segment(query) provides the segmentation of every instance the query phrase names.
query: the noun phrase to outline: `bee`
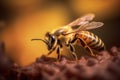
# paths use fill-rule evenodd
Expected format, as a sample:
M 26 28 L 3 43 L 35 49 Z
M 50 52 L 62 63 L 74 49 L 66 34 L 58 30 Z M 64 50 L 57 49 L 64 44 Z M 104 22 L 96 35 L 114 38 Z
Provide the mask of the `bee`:
M 93 50 L 100 51 L 105 49 L 105 46 L 102 40 L 92 33 L 87 30 L 90 30 L 101 27 L 105 23 L 92 21 L 95 16 L 94 14 L 88 14 L 86 15 L 85 15 L 77 19 L 69 24 L 54 30 L 52 32 L 48 32 L 45 34 L 45 38 L 43 39 L 32 39 L 32 41 L 34 40 L 38 40 L 43 41 L 46 45 L 49 52 L 46 54 L 49 55 L 54 51 L 56 51 L 57 55 L 57 59 L 60 60 L 61 55 L 61 51 L 63 47 L 63 45 L 67 47 L 70 51 L 70 52 L 77 61 L 78 59 L 78 58 L 75 52 L 75 49 L 73 45 L 78 44 L 79 44 L 88 51 L 89 55 L 94 57 L 96 56 L 93 52 Z

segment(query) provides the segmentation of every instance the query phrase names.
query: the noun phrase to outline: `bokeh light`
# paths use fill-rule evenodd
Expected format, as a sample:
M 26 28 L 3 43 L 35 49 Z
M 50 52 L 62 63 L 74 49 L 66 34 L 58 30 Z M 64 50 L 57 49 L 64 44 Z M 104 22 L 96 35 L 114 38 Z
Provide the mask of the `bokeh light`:
M 117 15 L 117 11 L 119 6 L 119 1 L 117 0 L 73 0 L 71 1 L 71 5 L 72 5 L 75 12 L 79 15 L 79 14 L 83 14 L 91 12 L 95 13 L 99 18 L 105 19 L 115 15 L 116 13 Z
M 119 23 L 120 17 L 119 13 L 120 13 L 119 5 L 120 1 L 118 0 L 16 0 L 1 0 L 0 3 L 0 22 L 5 23 L 4 28 L 0 24 L 0 41 L 4 42 L 5 44 L 6 54 L 13 60 L 17 63 L 22 66 L 28 65 L 35 61 L 36 58 L 42 56 L 40 55 L 45 54 L 48 52 L 46 47 L 45 44 L 40 41 L 31 41 L 31 39 L 36 38 L 42 38 L 43 40 L 45 33 L 48 31 L 52 32 L 51 31 L 55 29 L 65 25 L 77 18 L 85 14 L 90 13 L 95 13 L 96 17 L 95 19 L 99 21 L 99 20 L 105 23 L 104 27 L 93 31 L 96 34 L 103 40 L 108 48 L 109 48 L 114 45 L 119 46 L 120 42 L 119 33 Z M 55 52 L 52 56 L 56 57 Z
M 17 19 L 17 20 L 10 24 L 12 25 L 8 26 L 10 28 L 5 29 L 2 34 L 2 41 L 4 41 L 6 45 L 6 51 L 9 56 L 15 61 L 19 64 L 22 65 L 26 65 L 34 61 L 35 61 L 36 58 L 41 56 L 43 54 L 47 53 L 47 49 L 45 44 L 43 42 L 39 41 L 31 41 L 31 39 L 36 38 L 40 38 L 44 39 L 44 36 L 47 31 L 51 32 L 52 30 L 61 26 L 66 23 L 67 20 L 68 19 L 63 16 L 67 16 L 66 15 L 66 13 L 62 11 L 57 10 L 59 8 L 55 8 L 50 10 L 41 12 L 37 12 L 33 14 L 26 15 Z M 64 17 L 64 21 L 63 18 L 63 17 Z

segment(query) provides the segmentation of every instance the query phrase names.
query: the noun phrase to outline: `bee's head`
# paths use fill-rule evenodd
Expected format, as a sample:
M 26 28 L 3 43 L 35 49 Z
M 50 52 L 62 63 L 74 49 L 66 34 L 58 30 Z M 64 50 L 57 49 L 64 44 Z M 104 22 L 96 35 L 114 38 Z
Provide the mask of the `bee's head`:
M 56 43 L 57 39 L 55 35 L 54 34 L 50 34 L 48 31 L 45 35 L 45 39 L 48 49 L 49 50 L 53 48 Z
M 32 41 L 35 40 L 40 40 L 44 42 L 47 46 L 48 50 L 52 49 L 55 45 L 57 43 L 57 39 L 55 35 L 54 37 L 54 34 L 50 34 L 48 31 L 45 35 L 45 39 L 44 40 L 42 39 L 32 39 Z

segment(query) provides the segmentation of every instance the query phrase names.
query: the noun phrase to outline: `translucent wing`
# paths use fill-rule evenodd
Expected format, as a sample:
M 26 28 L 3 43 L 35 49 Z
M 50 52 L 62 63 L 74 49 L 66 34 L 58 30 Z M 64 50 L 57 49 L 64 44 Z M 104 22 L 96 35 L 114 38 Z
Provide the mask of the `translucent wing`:
M 101 27 L 105 24 L 101 22 L 90 22 L 90 23 L 79 26 L 75 26 L 78 28 L 74 29 L 73 29 L 63 35 L 67 35 L 73 33 L 74 33 L 85 30 L 89 30 Z
M 89 30 L 101 27 L 105 24 L 101 22 L 91 22 L 89 23 L 78 27 L 75 31 L 85 30 Z
M 103 26 L 103 23 L 101 22 L 91 22 L 95 16 L 94 14 L 88 14 L 79 18 L 67 25 L 63 27 L 61 28 L 63 28 L 63 32 L 60 32 L 65 35 L 73 33 L 78 32 L 82 30 L 89 30 L 97 28 Z M 65 30 L 66 30 L 66 31 L 65 32 Z
M 96 16 L 95 15 L 91 13 L 92 14 L 88 14 L 81 17 L 77 19 L 69 24 L 67 25 L 71 27 L 79 25 L 83 25 L 89 23 L 89 21 L 94 20 L 92 19 Z

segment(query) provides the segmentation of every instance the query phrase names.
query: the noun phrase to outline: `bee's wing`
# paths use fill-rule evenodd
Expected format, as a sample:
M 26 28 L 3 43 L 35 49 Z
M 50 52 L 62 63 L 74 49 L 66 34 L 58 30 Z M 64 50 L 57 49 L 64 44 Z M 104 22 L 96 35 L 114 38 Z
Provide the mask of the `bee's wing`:
M 85 30 L 89 30 L 101 27 L 105 24 L 101 22 L 90 22 L 90 23 L 83 25 L 79 26 L 75 26 L 78 28 L 74 29 L 73 29 L 65 34 L 66 35 L 73 33 L 74 33 Z
M 93 22 L 95 21 L 91 22 L 87 24 L 80 26 L 79 27 L 79 28 L 74 31 L 88 30 L 89 30 L 101 27 L 105 24 L 101 22 Z
M 65 35 L 77 32 L 84 30 L 89 30 L 101 27 L 102 25 L 103 27 L 103 23 L 101 22 L 89 22 L 92 21 L 95 16 L 94 14 L 86 14 L 88 15 L 82 16 L 82 17 L 77 19 L 66 26 L 63 28 L 67 28 L 68 29 L 69 27 L 69 30 L 63 34 Z
M 83 25 L 89 23 L 89 21 L 94 20 L 92 19 L 96 16 L 95 15 L 91 13 L 86 15 L 85 15 L 77 19 L 69 24 L 67 25 L 71 27 L 74 26 L 79 25 Z

